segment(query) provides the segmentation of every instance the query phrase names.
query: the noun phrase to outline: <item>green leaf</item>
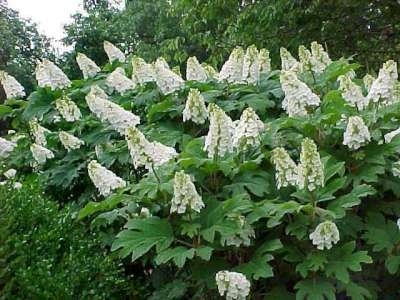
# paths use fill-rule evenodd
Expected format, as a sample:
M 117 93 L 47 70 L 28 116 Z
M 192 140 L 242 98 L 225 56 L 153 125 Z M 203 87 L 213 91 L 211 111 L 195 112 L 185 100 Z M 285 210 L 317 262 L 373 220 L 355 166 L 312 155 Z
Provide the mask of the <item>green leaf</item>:
M 112 246 L 111 250 L 114 251 L 120 249 L 120 256 L 125 257 L 131 254 L 132 256 L 132 261 L 134 261 L 148 252 L 151 248 L 155 246 L 158 253 L 164 250 L 170 246 L 174 239 L 172 227 L 167 220 L 154 217 L 150 218 L 140 219 L 131 219 L 125 226 L 128 230 L 121 231 L 117 236 Z
M 349 283 L 350 279 L 350 275 L 348 270 L 353 271 L 361 271 L 361 263 L 372 263 L 372 259 L 367 253 L 367 251 L 358 251 L 354 252 L 356 243 L 352 241 L 340 247 L 336 246 L 330 251 L 329 256 L 328 262 L 325 267 L 325 271 L 327 276 L 331 276 L 345 283 Z
M 6 116 L 10 113 L 12 112 L 12 108 L 6 105 L 0 105 L 0 118 L 2 118 Z
M 95 213 L 102 211 L 106 211 L 114 209 L 119 203 L 128 198 L 132 198 L 130 196 L 121 194 L 121 195 L 116 194 L 111 196 L 104 200 L 100 202 L 94 202 L 92 201 L 86 204 L 84 208 L 83 208 L 79 211 L 78 220 L 80 220 Z
M 214 249 L 208 246 L 201 246 L 197 248 L 196 249 L 196 256 L 198 256 L 204 260 L 209 261 L 211 257 L 212 253 Z
M 239 193 L 249 192 L 259 197 L 263 196 L 270 192 L 270 186 L 271 178 L 270 173 L 260 170 L 250 172 L 250 171 L 237 175 L 232 181 L 232 185 L 227 185 L 223 188 L 230 191 L 235 195 Z
M 161 265 L 159 264 L 164 264 L 172 259 L 176 265 L 180 268 L 181 268 L 185 265 L 186 259 L 191 259 L 193 258 L 195 253 L 195 249 L 193 248 L 190 249 L 180 246 L 179 247 L 171 248 L 165 250 L 159 253 L 158 254 L 155 259 L 156 264 Z
M 28 104 L 23 113 L 23 117 L 25 120 L 29 120 L 35 117 L 41 119 L 45 113 L 52 109 L 52 102 L 56 99 L 62 95 L 57 92 L 52 92 L 47 88 L 41 88 L 31 94 L 27 99 Z
M 393 275 L 397 273 L 399 269 L 400 265 L 400 256 L 390 255 L 389 255 L 385 262 L 385 265 L 389 273 Z
M 300 281 L 294 286 L 297 291 L 296 296 L 296 300 L 336 300 L 335 292 L 335 288 L 332 283 L 323 279 L 319 278 L 313 279 L 308 279 Z
M 347 296 L 349 297 L 353 300 L 360 300 L 371 299 L 372 297 L 371 293 L 365 288 L 364 287 L 353 282 L 349 282 L 345 287 Z
M 305 278 L 307 277 L 309 272 L 315 272 L 320 270 L 324 270 L 324 267 L 328 260 L 327 261 L 327 256 L 326 252 L 322 251 L 317 251 L 319 252 L 310 252 L 304 260 L 303 262 L 299 263 L 296 267 L 296 271 L 299 272 L 302 277 Z

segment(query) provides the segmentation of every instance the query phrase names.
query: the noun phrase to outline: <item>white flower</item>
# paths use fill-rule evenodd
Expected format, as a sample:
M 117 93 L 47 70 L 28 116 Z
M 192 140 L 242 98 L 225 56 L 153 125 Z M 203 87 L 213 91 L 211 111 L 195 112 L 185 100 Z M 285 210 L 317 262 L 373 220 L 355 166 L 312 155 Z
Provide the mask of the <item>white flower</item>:
M 156 60 L 155 64 L 156 64 L 163 67 L 167 69 L 170 69 L 169 65 L 165 59 L 164 57 L 158 57 Z
M 122 93 L 123 93 L 128 90 L 136 88 L 135 87 L 135 83 L 130 79 L 125 76 L 125 72 L 123 68 L 119 67 L 117 67 L 114 71 L 107 76 L 106 81 L 106 85 L 111 88 L 116 90 L 117 92 Z
M 300 162 L 298 168 L 298 185 L 301 189 L 305 188 L 310 191 L 315 190 L 318 186 L 323 187 L 324 185 L 324 167 L 321 161 L 320 156 L 318 152 L 317 147 L 313 140 L 306 138 L 304 138 L 301 145 Z
M 96 160 L 92 160 L 88 165 L 88 172 L 89 176 L 93 183 L 99 191 L 100 194 L 106 197 L 112 193 L 116 189 L 122 188 L 126 186 L 126 182 L 111 171 L 99 164 Z
M 15 169 L 10 169 L 3 173 L 3 174 L 7 179 L 11 179 L 15 177 L 17 172 Z
M 204 82 L 207 80 L 207 76 L 206 72 L 198 61 L 196 57 L 194 55 L 193 57 L 189 57 L 187 61 L 186 74 L 186 79 L 195 81 Z
M 397 226 L 399 229 L 400 231 L 400 217 L 397 221 Z
M 12 142 L 0 137 L 0 158 L 7 158 L 17 145 L 16 143 Z
M 400 178 L 400 161 L 393 163 L 392 170 L 393 176 Z
M 174 194 L 171 203 L 170 213 L 176 212 L 179 214 L 185 213 L 187 209 L 191 209 L 199 213 L 204 206 L 201 196 L 197 193 L 196 188 L 191 179 L 190 176 L 183 171 L 175 172 L 174 181 Z
M 69 132 L 62 131 L 60 132 L 59 133 L 59 137 L 60 141 L 67 151 L 78 149 L 83 145 L 84 145 L 84 141 L 81 140 L 73 135 L 68 133 Z
M 400 128 L 397 129 L 392 131 L 384 135 L 385 144 L 386 143 L 390 143 L 394 137 L 400 134 Z
M 383 67 L 379 71 L 378 78 L 374 80 L 368 93 L 367 98 L 372 101 L 375 102 L 381 101 L 383 105 L 389 104 L 394 102 L 393 94 L 398 76 L 397 71 L 397 63 L 392 60 L 389 60 L 383 64 Z
M 310 71 L 311 69 L 311 59 L 312 55 L 310 51 L 304 45 L 300 45 L 298 49 L 298 53 L 300 62 L 300 70 L 301 72 Z
M 298 168 L 295 162 L 291 158 L 285 149 L 281 147 L 277 147 L 272 151 L 271 160 L 275 166 L 276 171 L 275 176 L 277 184 L 277 188 L 286 187 L 291 185 L 294 186 L 298 183 Z
M 17 190 L 21 189 L 22 187 L 22 183 L 18 182 L 14 182 L 13 184 L 13 188 Z
M 369 131 L 362 118 L 358 116 L 351 116 L 348 121 L 346 129 L 344 133 L 343 140 L 343 144 L 348 146 L 351 150 L 356 150 L 370 141 L 371 139 Z
M 366 74 L 363 78 L 363 80 L 364 86 L 367 92 L 369 92 L 373 82 L 374 82 L 375 78 L 371 75 L 370 74 Z
M 251 238 L 255 238 L 255 234 L 254 230 L 251 225 L 247 223 L 244 216 L 238 216 L 235 221 L 236 221 L 240 231 L 238 234 L 236 234 L 229 236 L 222 236 L 221 239 L 221 245 L 224 246 L 233 246 L 240 247 L 241 245 L 248 246 L 251 244 Z
M 250 84 L 258 84 L 260 76 L 260 64 L 259 53 L 257 47 L 254 45 L 250 45 L 246 50 L 246 52 L 243 59 L 242 76 L 242 80 Z
M 299 71 L 300 67 L 300 63 L 296 60 L 286 48 L 281 47 L 280 49 L 281 67 L 282 71 L 290 71 L 288 70 L 295 72 L 295 73 Z
M 84 54 L 80 53 L 78 53 L 76 57 L 76 61 L 79 67 L 83 74 L 84 79 L 90 78 L 95 76 L 101 70 L 94 61 L 89 58 Z
M 261 48 L 259 52 L 259 59 L 260 73 L 266 73 L 271 71 L 271 61 L 268 50 L 264 48 Z
M 141 84 L 141 85 L 148 82 L 152 82 L 156 81 L 156 76 L 155 71 L 152 65 L 145 62 L 142 58 L 135 56 L 132 59 L 132 69 L 133 67 L 132 76 L 132 81 Z
M 203 97 L 198 89 L 190 89 L 183 113 L 183 121 L 185 122 L 191 119 L 194 123 L 199 124 L 204 124 L 208 116 L 208 114 Z
M 280 80 L 282 88 L 285 94 L 285 97 L 282 104 L 283 109 L 287 112 L 290 117 L 297 116 L 307 116 L 307 108 L 311 107 L 315 107 L 319 106 L 321 101 L 317 95 L 313 93 L 309 87 L 304 83 L 299 80 L 296 75 L 293 71 L 282 71 L 280 76 Z
M 125 134 L 125 138 L 127 142 L 128 147 L 133 163 L 134 167 L 137 168 L 144 166 L 148 170 L 152 170 L 153 167 L 157 167 L 162 165 L 177 156 L 175 149 L 169 147 L 157 142 L 149 142 L 141 132 L 135 127 L 131 127 L 126 130 Z
M 235 272 L 223 271 L 219 271 L 216 275 L 216 283 L 218 287 L 219 294 L 222 296 L 226 293 L 226 300 L 245 300 L 248 295 L 249 295 L 250 291 L 250 283 L 244 275 L 240 273 Z
M 240 150 L 246 150 L 251 147 L 257 147 L 260 143 L 260 136 L 263 131 L 265 127 L 263 123 L 255 112 L 251 107 L 247 107 L 243 112 L 240 118 L 235 127 L 233 138 L 233 146 Z
M 5 92 L 6 96 L 7 99 L 23 97 L 25 96 L 25 92 L 23 87 L 14 77 L 3 71 L 0 71 L 0 81 L 2 85 Z
M 330 65 L 332 61 L 329 57 L 328 53 L 324 50 L 323 46 L 314 41 L 314 42 L 311 43 L 311 53 L 312 55 L 310 59 L 311 68 L 313 72 L 318 73 L 322 73 L 326 68 L 326 67 Z
M 42 61 L 37 64 L 35 72 L 39 87 L 45 87 L 47 86 L 51 88 L 51 90 L 62 89 L 68 87 L 71 83 L 67 76 L 63 72 L 60 68 L 50 61 L 46 59 L 42 59 Z
M 57 110 L 61 115 L 67 122 L 73 122 L 79 120 L 82 116 L 81 112 L 77 105 L 67 97 L 63 97 L 65 98 L 60 98 L 56 100 L 55 101 L 55 105 Z
M 102 89 L 97 86 L 92 86 L 90 93 L 86 97 L 86 101 L 90 110 L 103 122 L 109 123 L 113 129 L 117 131 L 122 135 L 124 134 L 126 129 L 130 127 L 135 126 L 140 123 L 140 118 L 134 114 L 124 109 L 120 106 L 108 100 L 106 95 Z
M 159 88 L 164 95 L 167 95 L 181 89 L 184 85 L 184 80 L 178 75 L 165 66 L 162 62 L 158 61 L 156 61 L 155 65 L 154 63 L 154 68 L 156 76 L 156 83 Z
M 47 145 L 46 134 L 50 133 L 50 130 L 46 129 L 45 127 L 41 126 L 36 118 L 35 118 L 30 121 L 29 120 L 29 125 L 31 133 L 35 141 L 35 143 L 41 146 L 45 146 Z
M 208 78 L 218 79 L 219 75 L 217 71 L 210 65 L 209 64 L 203 63 L 202 66 Z
M 111 63 L 115 60 L 119 61 L 120 62 L 125 62 L 125 58 L 126 60 L 124 53 L 118 48 L 110 42 L 106 41 L 104 41 L 103 46 L 104 46 L 104 50 L 106 53 L 109 59 L 110 64 Z
M 143 218 L 148 218 L 152 216 L 152 214 L 151 214 L 149 209 L 145 207 L 142 207 L 140 211 L 139 216 Z
M 54 158 L 54 155 L 52 151 L 42 146 L 35 143 L 33 143 L 30 147 L 31 152 L 33 157 L 35 160 L 39 165 L 44 164 L 47 160 L 48 159 Z
M 336 244 L 340 239 L 339 231 L 338 230 L 336 224 L 330 221 L 327 221 L 320 223 L 315 229 L 309 236 L 310 240 L 312 240 L 313 245 L 316 245 L 318 250 L 330 249 L 332 248 L 332 244 Z
M 342 75 L 338 77 L 339 85 L 339 90 L 342 91 L 342 97 L 348 102 L 350 106 L 355 107 L 357 107 L 358 110 L 362 110 L 368 106 L 369 102 L 367 98 L 363 96 L 361 87 L 354 83 L 348 75 Z
M 218 77 L 220 81 L 226 80 L 227 82 L 232 83 L 240 83 L 242 80 L 243 70 L 244 52 L 242 48 L 240 47 L 236 47 L 231 53 L 228 60 L 225 62 L 221 69 Z
M 227 153 L 233 152 L 233 145 L 232 141 L 234 129 L 234 125 L 230 117 L 219 107 L 216 104 L 212 103 L 208 107 L 210 125 L 208 133 L 205 139 L 205 143 L 204 150 L 208 152 L 208 157 L 212 158 L 216 156 L 223 157 Z

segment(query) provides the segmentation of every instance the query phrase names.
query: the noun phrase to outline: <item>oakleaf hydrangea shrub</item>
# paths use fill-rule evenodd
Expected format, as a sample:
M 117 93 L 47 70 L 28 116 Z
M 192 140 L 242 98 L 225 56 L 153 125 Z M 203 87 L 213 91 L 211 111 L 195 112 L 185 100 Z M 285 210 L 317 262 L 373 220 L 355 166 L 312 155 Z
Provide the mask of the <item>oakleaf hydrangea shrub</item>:
M 88 56 L 77 55 L 84 79 L 68 80 L 55 65 L 44 60 L 37 68 L 38 88 L 25 101 L 19 85 L 15 83 L 2 110 L 3 117 L 12 119 L 13 131 L 0 139 L 4 171 L 12 168 L 25 173 L 35 172 L 46 180 L 48 193 L 60 194 L 64 202 L 72 201 L 81 206 L 79 218 L 104 235 L 113 255 L 118 255 L 129 273 L 138 281 L 149 283 L 149 288 L 139 295 L 144 299 L 324 299 L 395 299 L 400 297 L 397 287 L 400 263 L 400 233 L 398 225 L 400 214 L 400 89 L 396 61 L 386 61 L 375 74 L 357 74 L 358 64 L 343 58 L 334 61 L 320 44 L 313 42 L 309 48 L 300 46 L 298 56 L 281 48 L 281 70 L 272 70 L 268 50 L 236 47 L 218 73 L 213 66 L 203 64 L 194 57 L 188 58 L 186 76 L 162 58 L 148 63 L 138 56 L 125 54 L 106 41 L 104 46 L 111 62 L 98 69 Z

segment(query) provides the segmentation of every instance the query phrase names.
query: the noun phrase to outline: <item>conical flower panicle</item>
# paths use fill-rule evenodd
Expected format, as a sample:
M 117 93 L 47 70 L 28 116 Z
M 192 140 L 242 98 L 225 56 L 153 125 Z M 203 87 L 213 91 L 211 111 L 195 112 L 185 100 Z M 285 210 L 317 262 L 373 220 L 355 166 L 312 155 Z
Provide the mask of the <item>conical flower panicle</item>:
M 302 140 L 300 158 L 300 163 L 298 167 L 298 185 L 301 189 L 305 188 L 309 191 L 314 191 L 318 187 L 324 187 L 324 167 L 321 161 L 320 156 L 318 152 L 317 147 L 313 140 L 306 138 Z
M 183 121 L 185 122 L 189 120 L 190 120 L 197 124 L 204 124 L 208 116 L 207 108 L 206 108 L 204 99 L 199 90 L 197 89 L 190 89 L 183 113 Z
M 148 155 L 151 159 L 152 165 L 156 168 L 168 162 L 177 156 L 178 154 L 174 148 L 170 147 L 158 142 L 154 141 L 150 143 L 150 147 L 148 153 Z
M 164 95 L 167 95 L 179 90 L 184 86 L 184 80 L 178 75 L 165 66 L 166 65 L 159 61 L 156 61 L 155 65 L 154 63 L 154 68 L 156 76 L 156 83 L 159 88 Z
M 207 76 L 206 72 L 198 61 L 196 57 L 194 56 L 188 58 L 186 68 L 186 79 L 189 80 L 201 82 L 206 82 L 207 80 Z
M 367 92 L 369 92 L 373 83 L 375 80 L 375 79 L 372 75 L 368 74 L 366 74 L 363 78 L 363 80 L 364 86 Z
M 355 150 L 359 149 L 362 146 L 368 143 L 371 139 L 371 137 L 368 128 L 364 123 L 363 119 L 358 116 L 351 116 L 348 120 L 347 126 L 343 138 L 343 144 L 349 147 L 350 149 Z
M 93 183 L 96 187 L 101 195 L 105 197 L 109 196 L 114 190 L 121 188 L 126 187 L 126 182 L 111 171 L 99 164 L 96 160 L 92 160 L 88 165 L 88 174 Z
M 70 86 L 71 82 L 68 78 L 63 72 L 60 68 L 50 61 L 46 59 L 42 59 L 42 61 L 37 64 L 35 72 L 36 78 L 40 87 L 46 87 L 46 86 L 51 88 L 51 90 L 62 89 Z
M 338 77 L 339 85 L 339 90 L 342 91 L 342 97 L 348 102 L 350 106 L 355 107 L 357 107 L 358 110 L 362 110 L 368 106 L 369 102 L 367 98 L 363 96 L 361 87 L 354 83 L 348 75 L 342 75 Z
M 267 73 L 271 71 L 271 63 L 270 54 L 268 50 L 264 48 L 261 48 L 259 52 L 259 59 L 260 73 Z
M 142 85 L 148 82 L 155 82 L 156 80 L 156 76 L 155 71 L 152 65 L 145 62 L 142 58 L 135 56 L 132 59 L 132 81 L 141 85 Z
M 71 122 L 78 121 L 82 116 L 81 112 L 77 105 L 67 97 L 63 97 L 65 98 L 60 98 L 56 100 L 55 101 L 55 105 L 56 109 L 67 122 Z
M 281 147 L 277 147 L 272 151 L 271 160 L 275 167 L 276 171 L 275 176 L 278 190 L 283 187 L 293 186 L 297 185 L 298 179 L 298 168 L 295 162 L 291 158 L 285 149 Z
M 119 61 L 120 62 L 125 62 L 126 59 L 124 53 L 118 48 L 110 42 L 106 41 L 104 41 L 103 46 L 106 53 L 109 59 L 110 64 L 111 63 L 115 60 Z
M 50 133 L 50 130 L 47 129 L 40 125 L 37 119 L 35 118 L 30 121 L 29 120 L 29 125 L 31 133 L 34 139 L 36 144 L 41 146 L 45 146 L 47 145 L 46 134 Z
M 85 98 L 89 108 L 102 122 L 106 122 L 110 124 L 114 130 L 118 131 L 122 136 L 127 128 L 135 126 L 140 123 L 140 118 L 134 114 L 124 109 L 120 106 L 108 100 L 106 95 L 102 89 L 97 86 L 92 86 L 89 94 Z
M 339 231 L 338 230 L 336 224 L 330 221 L 327 221 L 320 223 L 315 229 L 309 236 L 310 240 L 312 240 L 313 245 L 316 245 L 318 250 L 330 249 L 332 248 L 332 244 L 336 244 L 340 239 Z
M 286 48 L 281 47 L 280 49 L 281 67 L 282 71 L 291 71 L 295 73 L 297 73 L 298 72 L 300 68 L 300 64 L 291 54 Z
M 232 83 L 241 83 L 242 81 L 243 70 L 244 52 L 242 48 L 240 47 L 236 47 L 231 53 L 228 60 L 225 62 L 221 69 L 218 77 L 220 81 L 226 80 L 227 82 Z
M 85 55 L 86 54 L 78 53 L 76 57 L 76 61 L 79 67 L 82 72 L 84 79 L 87 79 L 93 77 L 102 70 L 98 67 L 96 63 Z
M 223 157 L 227 153 L 231 153 L 233 150 L 233 144 L 232 137 L 233 139 L 234 126 L 232 121 L 230 117 L 219 107 L 216 104 L 212 103 L 208 106 L 208 111 L 209 115 L 210 125 L 208 133 L 205 139 L 205 143 L 204 150 L 208 153 L 208 157 L 213 158 L 214 156 Z
M 0 138 L 0 158 L 7 158 L 11 153 L 17 145 L 16 143 L 9 141 L 1 137 Z
M 314 41 L 314 42 L 311 43 L 311 53 L 312 55 L 310 59 L 311 67 L 313 72 L 318 73 L 322 73 L 326 68 L 326 67 L 330 65 L 332 61 L 329 57 L 328 53 L 324 50 L 323 46 Z
M 235 127 L 233 138 L 233 146 L 240 150 L 246 150 L 251 147 L 255 147 L 260 145 L 261 134 L 265 127 L 264 123 L 260 119 L 253 109 L 251 107 L 247 107 L 243 112 L 240 119 L 237 123 Z
M 299 116 L 306 116 L 308 112 L 307 113 L 307 108 L 319 106 L 321 101 L 317 95 L 313 93 L 309 87 L 304 83 L 299 80 L 294 72 L 290 71 L 282 71 L 280 76 L 280 80 L 282 88 L 285 94 L 285 97 L 282 103 L 283 109 L 287 112 L 290 117 Z
M 392 60 L 388 60 L 390 61 L 385 62 L 382 67 L 379 71 L 378 78 L 375 79 L 372 84 L 367 97 L 370 101 L 379 102 L 384 105 L 390 104 L 394 102 L 394 98 L 393 95 L 396 83 L 398 78 L 397 67 L 397 63 Z
M 222 296 L 226 295 L 226 300 L 245 300 L 250 292 L 250 283 L 247 279 L 246 276 L 241 273 L 225 271 L 219 271 L 216 275 L 216 282 L 218 289 L 220 295 Z
M 242 80 L 250 84 L 257 84 L 259 83 L 260 75 L 260 65 L 259 52 L 256 46 L 254 45 L 250 45 L 246 50 L 246 52 L 243 59 L 242 76 Z
M 60 141 L 64 147 L 68 152 L 72 150 L 79 149 L 83 144 L 84 146 L 84 141 L 81 140 L 73 135 L 68 133 L 69 132 L 62 131 L 60 132 L 59 133 L 59 137 Z
M 130 79 L 125 76 L 125 72 L 123 68 L 119 67 L 117 67 L 114 71 L 107 76 L 106 80 L 106 84 L 109 88 L 114 89 L 119 93 L 123 93 L 127 91 L 135 88 L 135 83 Z
M 41 165 L 46 163 L 47 159 L 51 159 L 54 158 L 54 153 L 50 150 L 42 146 L 35 143 L 33 143 L 30 147 L 31 152 L 33 157 L 37 163 L 37 164 Z
M 303 72 L 307 71 L 311 71 L 311 59 L 312 55 L 310 51 L 304 45 L 300 45 L 298 49 L 298 53 L 300 62 L 300 71 Z
M 202 66 L 208 78 L 217 79 L 219 78 L 219 73 L 215 70 L 213 66 L 209 65 L 210 64 L 203 63 Z
M 5 92 L 7 100 L 8 99 L 17 98 L 21 98 L 25 96 L 25 92 L 23 87 L 15 78 L 4 71 L 0 71 L 0 82 Z
M 177 212 L 175 213 L 181 214 L 185 213 L 189 208 L 199 213 L 201 209 L 205 207 L 201 197 L 197 192 L 195 186 L 192 181 L 189 175 L 184 173 L 184 171 L 180 171 L 175 173 L 174 180 L 174 194 L 172 199 L 170 213 Z

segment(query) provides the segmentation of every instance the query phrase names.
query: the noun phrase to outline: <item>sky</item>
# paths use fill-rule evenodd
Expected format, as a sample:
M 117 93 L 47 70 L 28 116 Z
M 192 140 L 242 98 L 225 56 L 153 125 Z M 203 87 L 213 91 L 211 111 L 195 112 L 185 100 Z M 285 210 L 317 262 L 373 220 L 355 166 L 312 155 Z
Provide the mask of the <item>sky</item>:
M 77 12 L 83 12 L 83 7 L 82 0 L 8 0 L 8 7 L 18 11 L 23 18 L 31 19 L 33 22 L 37 23 L 39 32 L 45 35 L 53 40 L 52 45 L 61 52 L 69 50 L 63 46 L 60 40 L 64 36 L 63 27 L 66 23 L 70 23 L 72 20 L 71 15 Z

